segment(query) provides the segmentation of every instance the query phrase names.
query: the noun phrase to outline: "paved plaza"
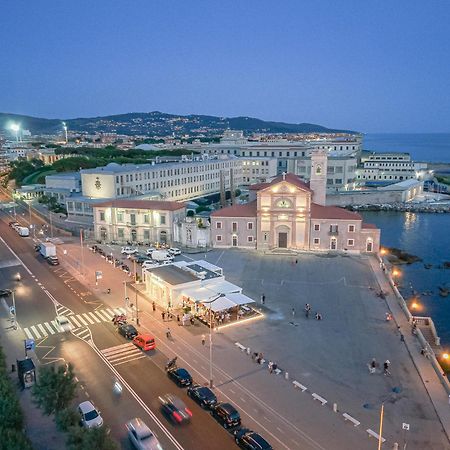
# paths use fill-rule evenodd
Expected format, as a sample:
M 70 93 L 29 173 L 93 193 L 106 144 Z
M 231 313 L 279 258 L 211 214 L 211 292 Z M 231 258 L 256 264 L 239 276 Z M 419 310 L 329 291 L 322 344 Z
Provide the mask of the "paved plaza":
M 265 320 L 229 328 L 222 331 L 226 337 L 263 354 L 265 359 L 274 361 L 293 379 L 297 380 L 332 403 L 337 403 L 339 410 L 357 418 L 363 427 L 377 430 L 380 407 L 383 402 L 385 410 L 383 435 L 391 442 L 403 443 L 406 438 L 407 448 L 428 449 L 450 448 L 427 393 L 393 321 L 387 322 L 384 317 L 388 309 L 385 301 L 377 296 L 378 287 L 367 257 L 334 256 L 303 254 L 298 257 L 282 255 L 263 255 L 253 252 L 227 250 L 208 252 L 207 260 L 222 267 L 227 280 L 244 287 L 244 293 L 255 299 L 266 316 Z M 279 403 L 280 410 L 290 410 L 285 395 L 279 395 L 284 379 L 274 380 L 273 403 Z M 368 365 L 373 357 L 382 366 L 385 359 L 391 362 L 391 376 L 383 376 L 381 367 L 375 374 L 369 374 Z M 298 409 L 309 405 L 292 392 L 290 396 Z M 306 319 L 304 309 L 306 302 L 312 306 L 312 314 Z M 402 430 L 402 423 L 411 424 L 408 433 Z M 317 311 L 324 319 L 319 321 L 314 318 Z M 265 305 L 260 304 L 261 294 L 265 294 Z

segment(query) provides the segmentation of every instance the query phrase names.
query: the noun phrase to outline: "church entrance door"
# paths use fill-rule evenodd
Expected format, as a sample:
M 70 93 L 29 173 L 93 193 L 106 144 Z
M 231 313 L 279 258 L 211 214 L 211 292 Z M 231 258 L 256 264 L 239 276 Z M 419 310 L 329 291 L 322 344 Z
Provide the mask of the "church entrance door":
M 281 248 L 287 248 L 287 243 L 288 233 L 286 232 L 279 232 L 278 235 L 278 247 Z

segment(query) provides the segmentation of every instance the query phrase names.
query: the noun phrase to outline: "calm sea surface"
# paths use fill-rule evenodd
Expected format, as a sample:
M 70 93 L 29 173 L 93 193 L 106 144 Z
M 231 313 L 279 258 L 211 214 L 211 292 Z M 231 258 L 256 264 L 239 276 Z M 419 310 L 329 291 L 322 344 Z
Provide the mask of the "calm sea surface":
M 411 154 L 413 160 L 420 161 L 445 162 L 450 162 L 450 133 L 426 134 L 368 134 L 364 135 L 363 147 L 365 150 L 407 152 Z
M 444 261 L 450 261 L 450 214 L 414 213 L 386 212 L 363 212 L 364 221 L 376 224 L 381 230 L 381 241 L 383 246 L 396 247 L 418 256 L 424 261 L 408 265 L 399 266 L 402 273 L 400 284 L 402 293 L 407 301 L 412 295 L 412 289 L 420 293 L 420 304 L 424 306 L 420 314 L 431 316 L 435 323 L 443 344 L 450 347 L 450 297 L 440 297 L 438 287 L 445 285 L 450 289 L 450 269 L 439 268 Z M 426 270 L 423 264 L 433 264 L 432 268 Z M 423 294 L 431 291 L 431 296 Z

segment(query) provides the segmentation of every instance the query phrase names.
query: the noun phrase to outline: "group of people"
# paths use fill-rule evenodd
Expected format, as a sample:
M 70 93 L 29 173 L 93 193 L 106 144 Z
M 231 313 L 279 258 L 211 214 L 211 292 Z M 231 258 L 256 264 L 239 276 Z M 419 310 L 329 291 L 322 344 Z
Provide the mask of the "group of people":
M 305 317 L 308 319 L 311 313 L 311 306 L 308 302 L 307 304 L 306 302 L 304 310 L 305 312 Z M 322 320 L 322 314 L 318 312 L 316 312 L 315 315 L 315 319 L 318 320 Z
M 376 373 L 376 371 L 379 366 L 379 365 L 375 358 L 374 357 L 369 365 L 369 372 L 372 374 Z M 391 374 L 389 370 L 391 364 L 389 360 L 386 360 L 383 364 L 383 374 L 386 376 Z

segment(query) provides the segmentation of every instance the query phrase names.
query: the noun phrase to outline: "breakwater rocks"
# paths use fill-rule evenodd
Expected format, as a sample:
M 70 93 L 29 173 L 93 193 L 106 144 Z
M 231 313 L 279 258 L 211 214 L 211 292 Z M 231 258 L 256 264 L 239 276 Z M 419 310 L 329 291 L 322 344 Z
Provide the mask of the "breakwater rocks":
M 430 213 L 450 213 L 450 202 L 446 203 L 404 203 L 382 204 L 373 204 L 361 205 L 347 206 L 346 208 L 352 211 L 390 211 L 407 212 Z
M 397 248 L 389 247 L 385 247 L 385 250 L 387 250 L 387 255 L 386 257 L 389 262 L 394 265 L 408 264 L 412 264 L 423 260 L 419 257 L 408 253 Z

